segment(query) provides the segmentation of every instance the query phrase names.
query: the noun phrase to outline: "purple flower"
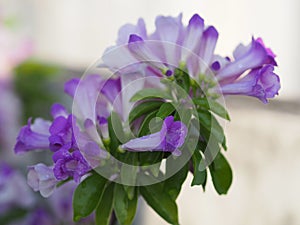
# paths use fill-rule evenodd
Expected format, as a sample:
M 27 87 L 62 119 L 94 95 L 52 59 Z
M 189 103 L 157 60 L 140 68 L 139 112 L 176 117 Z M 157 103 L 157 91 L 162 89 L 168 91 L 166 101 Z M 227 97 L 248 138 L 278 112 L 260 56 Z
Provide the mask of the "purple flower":
M 242 78 L 232 83 L 226 84 L 221 86 L 221 90 L 222 94 L 227 95 L 231 94 L 232 95 L 246 95 L 256 97 L 262 101 L 262 102 L 267 103 L 269 98 L 273 98 L 276 94 L 277 95 L 280 88 L 280 80 L 278 76 L 273 71 L 275 67 L 271 65 L 267 65 L 262 68 L 252 70 L 249 74 Z
M 75 124 L 75 122 L 73 122 L 74 118 L 72 115 L 68 115 L 68 117 L 60 116 L 56 117 L 51 125 L 49 129 L 50 133 L 51 134 L 49 138 L 50 146 L 50 150 L 54 152 L 55 152 L 61 149 L 67 150 L 72 149 L 78 149 L 74 135 L 73 130 L 77 128 Z
M 182 122 L 178 121 L 174 121 L 173 115 L 165 118 L 162 128 L 159 132 L 138 138 L 130 140 L 130 141 L 122 145 L 122 148 L 129 151 L 159 151 L 170 152 L 175 155 L 179 155 L 182 153 L 177 149 L 182 146 L 185 140 L 187 133 L 187 128 Z
M 35 123 L 31 124 L 31 119 L 28 120 L 28 124 L 22 128 L 21 129 L 17 138 L 17 142 L 14 148 L 15 153 L 22 153 L 27 152 L 33 150 L 42 150 L 49 149 L 49 143 L 48 139 L 50 135 L 49 131 L 50 123 L 51 122 L 38 118 L 33 122 Z
M 76 118 L 81 120 L 90 119 L 94 122 L 97 120 L 97 116 L 102 116 L 97 114 L 95 109 L 99 108 L 98 106 L 99 102 L 101 104 L 102 102 L 99 96 L 101 88 L 103 85 L 103 78 L 98 75 L 89 75 L 81 79 L 80 82 L 77 78 L 69 81 L 65 84 L 65 92 L 73 97 L 73 113 L 76 117 Z
M 54 175 L 52 167 L 47 167 L 46 165 L 42 164 L 38 164 L 34 166 L 30 166 L 28 170 L 27 181 L 28 185 L 35 191 L 39 191 L 43 197 L 47 198 L 48 197 L 53 193 L 55 189 L 58 182 Z
M 265 48 L 262 44 L 262 40 L 258 41 L 253 38 L 251 44 L 248 46 L 239 45 L 236 49 L 234 53 L 235 60 L 233 62 L 229 63 L 217 73 L 217 79 L 222 83 L 228 83 L 236 79 L 243 74 L 246 70 L 258 68 L 276 61 L 274 59 L 270 54 L 270 50 Z M 271 61 L 270 59 L 271 56 Z
M 55 163 L 53 170 L 54 171 L 54 175 L 57 180 L 65 180 L 69 178 L 69 177 L 73 177 L 76 182 L 80 182 L 80 178 L 90 171 L 92 169 L 84 158 L 79 150 L 75 150 L 74 152 L 64 151 L 61 150 L 56 152 L 53 156 L 53 160 Z
M 26 186 L 26 181 L 22 175 L 17 171 L 7 164 L 0 161 L 0 215 L 4 213 L 12 208 L 19 207 L 24 207 L 24 208 L 32 206 L 34 202 L 34 198 L 31 191 L 27 185 Z

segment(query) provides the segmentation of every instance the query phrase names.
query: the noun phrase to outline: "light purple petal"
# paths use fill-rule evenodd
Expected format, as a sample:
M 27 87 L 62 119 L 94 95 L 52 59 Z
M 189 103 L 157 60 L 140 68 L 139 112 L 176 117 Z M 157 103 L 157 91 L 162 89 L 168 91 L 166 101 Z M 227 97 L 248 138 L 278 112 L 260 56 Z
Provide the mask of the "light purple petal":
M 54 119 L 60 116 L 65 117 L 67 117 L 69 115 L 67 111 L 63 105 L 56 103 L 52 105 L 51 110 L 51 114 Z
M 130 24 L 126 24 L 119 29 L 118 36 L 117 45 L 121 45 L 126 44 L 128 43 L 129 37 L 131 34 L 135 34 L 140 36 L 144 39 L 148 38 L 147 37 L 147 35 L 145 23 L 143 19 L 139 19 L 137 25 Z
M 174 155 L 180 155 L 180 151 L 177 150 L 183 145 L 187 134 L 187 128 L 182 122 L 178 121 L 174 122 L 173 116 L 168 116 L 170 117 L 165 118 L 161 131 L 156 133 L 133 139 L 126 143 L 121 146 L 124 149 L 130 151 L 138 151 L 142 152 L 147 151 L 162 151 L 174 153 Z
M 76 89 L 80 81 L 80 79 L 78 78 L 74 78 L 70 80 L 65 83 L 64 89 L 65 93 L 69 94 L 72 97 L 74 97 Z
M 158 132 L 156 133 L 138 138 L 130 140 L 130 141 L 122 145 L 122 148 L 127 150 L 130 151 L 142 151 L 140 152 L 148 151 L 152 151 L 158 148 L 161 148 L 161 143 L 162 145 L 163 139 L 161 138 L 161 134 L 162 133 Z
M 186 28 L 185 35 L 184 39 L 183 46 L 184 47 L 195 53 L 198 53 L 204 28 L 204 20 L 198 15 L 196 14 L 190 19 L 188 27 Z
M 37 164 L 37 165 L 29 167 L 29 169 L 27 177 L 28 181 L 27 181 L 29 186 L 35 191 L 40 191 L 41 195 L 46 198 L 50 196 L 53 192 L 55 189 L 58 182 L 55 178 L 54 175 L 52 167 L 47 167 L 46 165 L 42 164 Z
M 218 38 L 218 33 L 216 29 L 212 26 L 210 26 L 204 31 L 200 45 L 199 57 L 201 58 L 200 69 L 200 73 L 204 74 L 205 72 L 209 67 L 214 54 L 214 52 Z
M 17 142 L 14 148 L 15 153 L 22 153 L 34 150 L 44 150 L 49 149 L 49 143 L 48 139 L 50 135 L 49 132 L 50 122 L 39 118 L 38 117 L 32 125 L 31 123 L 31 119 L 29 119 L 28 124 L 22 128 L 21 129 L 17 138 Z
M 244 54 L 240 53 L 236 53 L 239 57 L 233 62 L 226 65 L 217 75 L 218 80 L 222 82 L 230 82 L 238 77 L 247 70 L 256 68 L 262 66 L 267 62 L 268 58 L 267 52 L 266 51 L 264 47 L 258 42 L 253 39 L 251 45 L 251 47 L 245 52 L 245 50 L 238 50 L 245 53 Z

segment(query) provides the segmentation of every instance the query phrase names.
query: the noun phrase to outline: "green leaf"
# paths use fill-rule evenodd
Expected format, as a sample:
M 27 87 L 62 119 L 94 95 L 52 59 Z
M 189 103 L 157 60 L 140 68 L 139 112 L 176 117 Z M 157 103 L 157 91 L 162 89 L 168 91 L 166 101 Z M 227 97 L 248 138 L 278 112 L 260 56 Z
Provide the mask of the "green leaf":
M 122 183 L 127 185 L 134 186 L 136 185 L 136 181 L 138 172 L 138 155 L 137 153 L 133 153 L 133 154 L 128 153 L 126 156 L 126 163 L 123 163 L 121 169 L 120 174 Z M 131 196 L 133 195 L 132 190 L 133 189 L 129 188 L 126 186 L 125 190 L 128 190 L 127 195 L 128 193 L 128 198 L 130 199 L 134 198 Z
M 79 184 L 75 191 L 73 198 L 74 221 L 78 221 L 82 218 L 86 217 L 89 215 L 94 211 L 98 204 L 104 191 L 107 181 L 106 179 L 99 175 L 95 173 L 94 174 L 87 178 Z
M 159 110 L 156 115 L 158 117 L 162 119 L 163 119 L 172 114 L 175 110 L 175 109 L 172 103 L 167 102 L 167 103 L 162 104 Z
M 146 102 L 140 103 L 140 104 L 133 108 L 134 109 L 130 112 L 129 119 L 129 123 L 131 123 L 136 119 L 150 112 L 152 112 L 159 108 L 164 102 L 160 101 L 148 101 Z
M 201 171 L 198 169 L 200 169 L 199 166 L 202 159 L 201 153 L 200 152 L 196 150 L 193 155 L 192 158 L 193 163 L 194 171 L 193 170 L 194 177 L 192 181 L 192 186 L 197 185 L 202 185 L 204 190 L 205 190 L 205 186 L 207 178 L 207 173 L 206 169 Z
M 174 199 L 173 199 L 168 195 L 164 192 L 163 185 L 160 183 L 156 184 L 155 184 L 147 186 L 141 186 L 140 188 L 140 192 L 143 197 L 148 204 L 163 218 L 169 223 L 172 224 L 178 225 L 178 211 L 176 203 Z
M 197 99 L 193 99 L 194 104 L 208 110 L 227 120 L 230 120 L 230 118 L 229 114 L 226 109 L 225 109 L 223 105 L 222 105 L 218 102 L 214 100 L 212 100 L 205 98 L 195 98 Z
M 224 148 L 225 150 L 227 149 L 226 144 L 226 140 L 223 128 L 222 127 L 214 116 L 208 111 L 198 111 L 198 118 L 200 122 L 200 131 L 206 140 L 208 142 L 211 137 L 209 136 L 211 135 L 215 138 L 218 143 L 222 143 L 226 148 Z M 202 128 L 201 126 L 202 124 Z
M 117 113 L 114 112 L 113 111 L 108 119 L 108 128 L 110 140 L 110 145 L 109 145 L 111 152 L 115 152 L 117 148 L 118 148 L 122 141 L 126 141 L 125 140 L 124 130 L 120 118 Z
M 189 170 L 188 168 L 188 164 L 185 164 L 181 169 L 172 176 L 163 182 L 164 184 L 164 192 L 169 194 L 171 198 L 175 201 L 177 198 L 180 192 L 182 185 L 186 179 Z M 172 171 L 176 170 L 178 166 L 178 164 L 177 160 L 168 160 L 166 166 L 166 173 L 172 173 Z
M 134 197 L 130 200 L 130 198 L 129 200 L 127 194 L 125 191 L 123 186 L 119 184 L 115 184 L 114 193 L 114 208 L 116 216 L 120 225 L 131 225 L 135 215 L 137 206 L 138 192 L 137 187 L 135 187 Z
M 148 134 L 150 134 L 150 129 L 149 124 L 150 126 L 150 122 L 154 117 L 155 119 L 156 113 L 157 115 L 157 110 L 156 110 L 152 112 L 147 115 L 143 121 L 143 122 L 140 127 L 140 129 L 138 135 L 140 137 L 144 136 Z
M 228 191 L 231 185 L 232 181 L 232 172 L 231 168 L 229 164 L 225 158 L 220 152 L 216 157 L 213 162 L 210 166 L 210 171 L 212 178 L 213 183 L 216 190 L 218 194 L 226 194 Z
M 136 93 L 130 100 L 132 102 L 138 101 L 151 98 L 158 98 L 167 99 L 171 99 L 171 97 L 166 91 L 159 89 L 151 88 L 147 88 L 149 89 L 144 89 Z
M 95 217 L 96 225 L 109 225 L 112 212 L 114 195 L 113 197 L 114 191 L 114 183 L 111 183 L 111 184 L 107 186 L 98 205 L 96 209 Z

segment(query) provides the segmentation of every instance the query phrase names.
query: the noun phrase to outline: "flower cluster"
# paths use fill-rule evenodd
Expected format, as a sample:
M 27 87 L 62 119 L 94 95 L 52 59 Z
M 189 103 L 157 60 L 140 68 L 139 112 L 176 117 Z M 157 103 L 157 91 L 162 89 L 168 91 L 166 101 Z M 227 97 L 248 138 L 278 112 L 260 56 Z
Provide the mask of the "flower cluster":
M 212 26 L 205 27 L 203 19 L 198 15 L 194 15 L 187 26 L 183 25 L 181 14 L 177 18 L 160 16 L 155 20 L 156 30 L 151 34 L 147 33 L 144 21 L 140 19 L 136 25 L 127 24 L 121 27 L 116 45 L 107 49 L 102 57 L 102 61 L 95 66 L 96 70 L 79 79 L 75 78 L 65 83 L 65 92 L 74 99 L 71 115 L 61 104 L 54 104 L 51 110 L 53 121 L 48 121 L 38 118 L 33 122 L 29 119 L 28 124 L 21 129 L 15 147 L 15 153 L 23 153 L 34 150 L 49 150 L 52 155 L 52 165 L 39 164 L 29 167 L 28 180 L 29 185 L 45 197 L 49 197 L 56 187 L 72 179 L 79 184 L 74 195 L 74 221 L 88 216 L 96 209 L 96 220 L 108 221 L 113 209 L 120 224 L 130 224 L 134 217 L 138 195 L 142 195 L 148 204 L 169 223 L 178 224 L 176 199 L 189 170 L 194 175 L 192 185 L 201 185 L 205 188 L 209 169 L 215 190 L 220 194 L 226 194 L 232 182 L 232 171 L 221 150 L 227 148 L 224 132 L 216 116 L 229 120 L 229 116 L 221 102 L 223 95 L 244 95 L 256 97 L 265 103 L 277 94 L 280 88 L 279 77 L 273 72 L 276 66 L 275 55 L 272 50 L 266 47 L 261 38 L 253 38 L 249 46 L 239 45 L 233 53 L 233 58 L 219 56 L 214 53 L 218 37 L 218 31 Z M 160 168 L 165 162 L 165 170 Z
M 215 27 L 212 26 L 204 27 L 204 21 L 199 15 L 195 14 L 190 20 L 188 26 L 182 25 L 182 15 L 180 14 L 177 18 L 160 16 L 155 21 L 156 29 L 154 33 L 148 35 L 146 29 L 144 21 L 140 19 L 137 25 L 126 25 L 120 28 L 117 46 L 127 44 L 127 51 L 118 51 L 119 56 L 116 60 L 115 54 L 107 54 L 115 50 L 116 46 L 108 48 L 103 57 L 104 64 L 116 71 L 120 71 L 124 65 L 135 64 L 139 62 L 147 66 L 143 67 L 145 74 L 163 77 L 164 75 L 169 76 L 174 74 L 174 68 L 185 68 L 190 76 L 194 78 L 205 87 L 208 79 L 217 87 L 211 88 L 210 93 L 226 95 L 244 95 L 253 96 L 258 98 L 266 104 L 268 98 L 273 98 L 278 92 L 280 88 L 280 84 L 279 77 L 273 72 L 276 65 L 275 55 L 270 48 L 266 47 L 261 38 L 253 38 L 250 44 L 246 46 L 241 44 L 233 51 L 233 59 L 226 57 L 222 57 L 214 53 L 218 38 L 218 33 Z

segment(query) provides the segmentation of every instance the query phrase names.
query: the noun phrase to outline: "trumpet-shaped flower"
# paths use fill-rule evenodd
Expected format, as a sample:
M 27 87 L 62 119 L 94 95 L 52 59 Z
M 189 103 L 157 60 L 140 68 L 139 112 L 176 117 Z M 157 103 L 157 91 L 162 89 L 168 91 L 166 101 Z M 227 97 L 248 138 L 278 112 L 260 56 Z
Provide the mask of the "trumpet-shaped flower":
M 178 121 L 174 121 L 173 116 L 169 116 L 164 120 L 162 128 L 160 131 L 155 133 L 138 138 L 130 140 L 130 141 L 122 145 L 122 148 L 129 151 L 136 151 L 140 152 L 149 151 L 157 151 L 170 152 L 175 155 L 179 155 L 182 153 L 178 150 L 183 144 L 185 140 L 187 133 L 187 128 L 182 122 Z

